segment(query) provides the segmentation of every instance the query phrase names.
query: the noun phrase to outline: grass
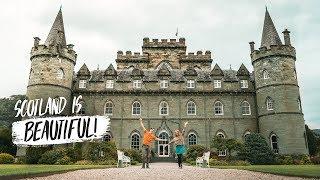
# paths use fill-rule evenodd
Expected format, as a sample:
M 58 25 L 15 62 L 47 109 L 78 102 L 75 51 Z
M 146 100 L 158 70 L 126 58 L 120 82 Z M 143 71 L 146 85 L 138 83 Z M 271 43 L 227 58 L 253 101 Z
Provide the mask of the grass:
M 279 175 L 292 176 L 304 177 L 315 178 L 320 178 L 320 165 L 251 165 L 249 166 L 214 166 L 214 168 L 229 169 L 239 169 L 259 172 L 268 173 Z
M 84 169 L 99 169 L 112 167 L 114 166 L 106 165 L 27 165 L 7 164 L 0 164 L 0 178 L 4 176 L 28 176 L 46 174 L 58 173 L 75 170 Z

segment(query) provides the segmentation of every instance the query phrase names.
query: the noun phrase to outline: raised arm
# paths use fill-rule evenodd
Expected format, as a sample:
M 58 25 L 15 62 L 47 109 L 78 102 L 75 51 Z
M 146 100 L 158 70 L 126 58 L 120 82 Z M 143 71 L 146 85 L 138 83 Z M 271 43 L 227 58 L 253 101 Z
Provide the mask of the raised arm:
M 143 129 L 143 131 L 146 131 L 146 128 L 145 128 L 141 117 L 140 120 L 139 118 L 140 124 Z
M 186 126 L 187 126 L 188 122 L 185 122 L 181 133 L 184 134 Z

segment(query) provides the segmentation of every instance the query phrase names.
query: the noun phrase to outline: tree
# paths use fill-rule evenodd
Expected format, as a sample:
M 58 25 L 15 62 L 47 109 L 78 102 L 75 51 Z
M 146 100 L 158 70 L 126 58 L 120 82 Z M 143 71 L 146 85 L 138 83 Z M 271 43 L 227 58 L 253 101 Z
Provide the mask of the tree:
M 8 98 L 1 98 L 0 101 L 0 126 L 10 127 L 13 122 L 22 120 L 21 119 L 21 117 L 15 117 L 16 113 L 16 112 L 14 109 L 15 105 L 18 100 L 22 100 L 26 99 L 26 96 L 24 95 L 13 95 Z
M 274 164 L 275 162 L 275 155 L 271 149 L 268 145 L 264 137 L 257 133 L 250 133 L 252 134 L 246 136 L 243 150 L 241 153 L 242 157 L 246 160 L 250 162 L 252 164 Z
M 11 127 L 0 127 L 0 153 L 7 153 L 13 155 L 17 154 L 16 153 L 16 145 L 14 145 L 12 141 L 12 138 L 11 133 L 12 135 Z
M 231 156 L 233 152 L 238 152 L 242 150 L 244 146 L 243 143 L 233 138 L 229 139 L 224 138 L 217 136 L 215 137 L 214 137 L 211 144 L 211 148 L 214 148 L 218 150 L 218 151 L 227 150 L 227 155 L 230 156 Z
M 317 155 L 317 154 L 320 150 L 320 146 L 319 148 L 320 143 L 318 142 L 320 142 L 320 138 L 317 137 L 315 133 L 311 130 L 309 128 L 307 125 L 305 125 L 307 140 L 309 152 L 310 155 L 313 156 Z

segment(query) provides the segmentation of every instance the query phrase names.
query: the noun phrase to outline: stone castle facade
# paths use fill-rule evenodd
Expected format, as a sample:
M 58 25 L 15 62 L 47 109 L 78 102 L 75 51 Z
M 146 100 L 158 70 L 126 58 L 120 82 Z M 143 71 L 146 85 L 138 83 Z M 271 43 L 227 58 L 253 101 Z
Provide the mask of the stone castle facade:
M 118 51 L 116 60 L 117 68 L 111 65 L 105 70 L 96 70 L 90 71 L 85 64 L 75 74 L 74 69 L 77 57 L 72 44 L 66 44 L 65 34 L 62 14 L 60 10 L 45 42 L 41 45 L 38 37 L 34 37 L 34 45 L 31 51 L 31 67 L 27 93 L 29 99 L 65 96 L 71 103 L 74 96 L 82 95 L 83 99 L 82 103 L 84 107 L 78 114 L 93 115 L 105 115 L 111 117 L 111 131 L 105 136 L 105 140 L 113 139 L 119 148 L 131 148 L 140 149 L 143 133 L 138 121 L 139 116 L 143 118 L 146 126 L 155 128 L 157 136 L 168 139 L 172 138 L 174 130 L 181 127 L 184 122 L 188 121 L 185 137 L 187 146 L 197 144 L 209 146 L 214 136 L 218 136 L 243 140 L 246 135 L 255 132 L 261 133 L 275 152 L 282 154 L 307 154 L 307 149 L 304 122 L 295 67 L 296 55 L 295 49 L 291 44 L 288 30 L 284 30 L 284 45 L 280 39 L 272 20 L 266 9 L 261 45 L 260 49 L 255 49 L 254 42 L 250 42 L 251 54 L 251 59 L 254 71 L 250 73 L 243 64 L 237 71 L 232 69 L 222 70 L 216 63 L 213 68 L 211 51 L 188 53 L 184 38 L 174 39 L 143 39 L 142 53 L 135 53 Z M 166 146 L 167 140 L 154 143 L 154 151 L 161 157 L 173 156 L 173 146 Z M 71 115 L 71 104 L 63 114 Z M 226 152 L 219 152 L 219 156 L 224 156 Z

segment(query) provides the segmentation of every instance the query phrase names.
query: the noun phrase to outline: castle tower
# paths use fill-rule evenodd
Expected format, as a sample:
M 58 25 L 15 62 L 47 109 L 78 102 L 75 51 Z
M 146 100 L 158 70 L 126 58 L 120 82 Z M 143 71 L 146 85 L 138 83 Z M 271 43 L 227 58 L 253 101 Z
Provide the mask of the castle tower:
M 66 42 L 64 27 L 62 13 L 61 9 L 60 9 L 44 44 L 39 44 L 41 38 L 35 37 L 34 40 L 34 46 L 32 47 L 30 59 L 31 61 L 31 68 L 29 76 L 29 80 L 27 90 L 27 97 L 30 99 L 35 99 L 42 98 L 47 101 L 48 97 L 54 98 L 59 97 L 65 97 L 67 100 L 67 105 L 63 114 L 66 115 L 70 113 L 71 105 L 72 101 L 71 96 L 71 92 L 73 77 L 73 72 L 76 61 L 77 56 L 72 44 L 67 45 Z
M 267 140 L 274 152 L 281 154 L 308 154 L 306 142 L 304 118 L 303 115 L 300 100 L 300 96 L 295 67 L 296 55 L 295 49 L 290 42 L 289 31 L 287 30 L 283 31 L 285 44 L 282 43 L 267 9 L 266 9 L 260 50 L 255 50 L 254 46 L 254 42 L 250 42 L 252 64 L 254 69 L 258 115 L 259 131 Z

